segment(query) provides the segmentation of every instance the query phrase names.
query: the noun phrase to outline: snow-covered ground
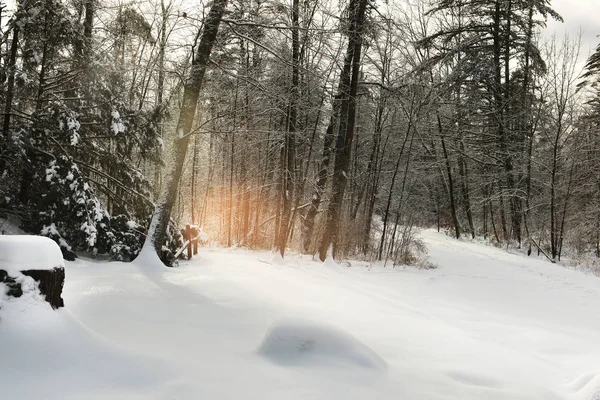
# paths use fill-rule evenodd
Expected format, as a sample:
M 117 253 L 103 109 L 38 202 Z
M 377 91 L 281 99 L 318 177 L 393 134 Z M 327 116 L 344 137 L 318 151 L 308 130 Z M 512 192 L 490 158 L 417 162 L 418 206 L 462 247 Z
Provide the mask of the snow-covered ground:
M 479 244 L 458 241 L 427 230 L 422 234 L 437 270 L 422 271 L 406 269 L 323 264 L 299 257 L 288 257 L 284 263 L 272 262 L 273 255 L 242 250 L 203 249 L 197 258 L 174 269 L 157 269 L 142 261 L 130 264 L 81 260 L 66 264 L 65 308 L 53 313 L 33 300 L 4 302 L 0 317 L 0 398 L 15 399 L 384 399 L 420 400 L 433 399 L 551 399 L 600 400 L 600 279 L 539 260 L 530 259 Z

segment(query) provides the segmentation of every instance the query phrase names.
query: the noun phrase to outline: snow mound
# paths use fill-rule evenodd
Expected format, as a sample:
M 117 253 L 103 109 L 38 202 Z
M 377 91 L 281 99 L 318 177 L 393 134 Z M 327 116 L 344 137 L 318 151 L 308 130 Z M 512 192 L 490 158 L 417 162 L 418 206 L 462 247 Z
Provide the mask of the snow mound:
M 273 254 L 273 256 L 271 260 L 271 264 L 274 265 L 281 266 L 285 265 L 285 262 L 279 251 L 274 251 Z
M 600 400 L 600 371 L 594 371 L 581 376 L 573 382 L 570 386 L 573 391 L 577 392 L 577 399 L 584 400 Z
M 387 369 L 387 363 L 371 349 L 349 333 L 333 327 L 305 321 L 284 321 L 273 325 L 267 332 L 258 352 L 268 359 L 278 364 L 288 366 L 306 366 L 332 363 L 353 365 L 376 370 L 383 370 Z
M 339 265 L 334 259 L 331 254 L 328 254 L 328 255 L 323 263 L 324 266 L 329 267 L 338 267 Z
M 52 240 L 46 237 L 29 235 L 0 235 L 0 268 L 10 273 L 26 270 L 31 270 L 52 269 L 58 267 L 64 267 L 62 254 L 58 245 Z
M 165 266 L 158 256 L 153 246 L 148 243 L 145 243 L 140 252 L 133 262 L 133 265 L 140 267 L 143 271 L 148 272 L 164 272 Z
M 97 398 L 123 398 L 123 393 L 138 393 L 152 387 L 161 376 L 158 370 L 159 362 L 147 357 L 130 354 L 111 345 L 107 340 L 90 329 L 75 318 L 65 309 L 52 312 L 51 306 L 32 290 L 27 290 L 20 299 L 5 298 L 0 309 L 0 336 L 2 343 L 2 355 L 0 359 L 0 375 L 3 392 L 8 382 L 17 390 L 11 391 L 10 385 L 6 398 L 26 399 L 30 398 L 61 399 L 92 398 L 90 394 L 103 393 Z M 60 386 L 64 385 L 70 387 L 66 393 Z M 0 283 L 0 296 L 3 290 Z M 122 397 L 115 397 L 114 393 Z

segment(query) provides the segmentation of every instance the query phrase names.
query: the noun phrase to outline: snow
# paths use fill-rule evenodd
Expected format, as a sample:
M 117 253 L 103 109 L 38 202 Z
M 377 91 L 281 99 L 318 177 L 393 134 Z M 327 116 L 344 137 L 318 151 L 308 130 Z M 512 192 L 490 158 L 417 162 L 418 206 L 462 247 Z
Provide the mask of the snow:
M 318 366 L 324 364 L 340 364 L 342 368 L 347 364 L 352 364 L 367 368 L 386 370 L 386 362 L 372 350 L 359 341 L 347 332 L 327 325 L 301 320 L 292 320 L 277 323 L 269 329 L 259 349 L 259 353 L 278 364 L 285 365 L 293 365 Z
M 191 229 L 197 231 L 197 238 L 203 243 L 207 243 L 208 241 L 208 236 L 206 232 L 198 225 L 194 225 L 194 224 L 190 226 Z
M 421 233 L 437 269 L 385 268 L 358 262 L 325 264 L 289 252 L 281 263 L 265 263 L 273 254 L 243 250 L 203 249 L 198 257 L 181 263 L 179 268 L 161 268 L 156 257 L 146 250 L 133 263 L 103 262 L 80 259 L 66 264 L 65 308 L 52 312 L 45 304 L 10 302 L 0 308 L 0 341 L 3 345 L 0 373 L 2 398 L 97 399 L 360 399 L 455 400 L 533 399 L 598 400 L 600 387 L 600 278 L 549 263 L 512 254 L 482 244 L 457 241 L 429 230 Z
M 129 220 L 131 221 L 127 221 L 126 224 L 128 228 L 128 229 L 132 230 L 140 228 L 139 227 L 139 226 L 135 221 Z
M 125 132 L 125 126 L 119 112 L 117 110 L 113 110 L 111 113 L 112 120 L 111 123 L 111 130 L 113 134 L 117 135 L 117 134 Z
M 168 373 L 165 368 L 158 368 L 156 361 L 140 355 L 131 356 L 125 349 L 117 348 L 102 337 L 94 332 L 67 311 L 55 311 L 33 291 L 27 291 L 18 299 L 5 299 L 0 309 L 0 338 L 2 342 L 2 356 L 0 360 L 0 381 L 2 388 L 2 398 L 9 398 L 18 400 L 35 398 L 46 399 L 97 399 L 106 398 L 125 399 L 141 399 L 143 394 L 154 380 L 169 376 L 158 376 L 158 370 L 162 374 Z
M 63 266 L 63 259 L 61 251 L 57 244 L 49 238 L 41 236 L 21 235 L 0 235 L 0 269 L 7 271 L 10 274 L 20 271 L 27 270 L 34 270 L 51 269 Z

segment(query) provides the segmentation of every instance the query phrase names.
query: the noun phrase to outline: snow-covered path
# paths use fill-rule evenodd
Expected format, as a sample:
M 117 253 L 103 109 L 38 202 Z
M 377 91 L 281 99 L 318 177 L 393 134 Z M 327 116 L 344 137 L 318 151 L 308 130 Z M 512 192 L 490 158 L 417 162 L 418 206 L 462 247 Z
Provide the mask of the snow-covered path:
M 415 399 L 550 399 L 600 400 L 600 279 L 545 262 L 513 255 L 479 244 L 460 242 L 428 230 L 422 234 L 428 246 L 431 260 L 441 268 L 429 271 L 405 269 L 321 264 L 302 257 L 290 257 L 284 264 L 270 263 L 272 255 L 241 250 L 203 249 L 200 257 L 175 269 L 156 270 L 142 265 L 80 261 L 67 264 L 66 309 L 56 313 L 60 321 L 51 320 L 52 329 L 46 330 L 55 340 L 51 356 L 67 353 L 62 361 L 52 363 L 52 375 L 42 368 L 51 358 L 27 353 L 28 341 L 18 336 L 20 327 L 0 327 L 0 342 L 21 358 L 16 368 L 0 361 L 0 387 L 17 399 L 40 395 L 47 399 L 111 398 L 116 399 Z M 286 363 L 282 359 L 263 357 L 257 350 L 272 324 L 284 326 L 284 334 L 311 336 L 310 344 L 340 340 L 339 349 L 323 358 L 311 358 L 298 349 L 298 362 Z M 360 351 L 343 345 L 345 337 L 327 337 L 329 326 L 351 335 L 382 358 L 386 365 L 366 366 L 355 363 Z M 34 334 L 35 349 L 43 347 Z M 344 355 L 344 349 L 358 352 Z M 27 375 L 27 385 L 19 378 Z M 37 358 L 42 365 L 31 365 Z

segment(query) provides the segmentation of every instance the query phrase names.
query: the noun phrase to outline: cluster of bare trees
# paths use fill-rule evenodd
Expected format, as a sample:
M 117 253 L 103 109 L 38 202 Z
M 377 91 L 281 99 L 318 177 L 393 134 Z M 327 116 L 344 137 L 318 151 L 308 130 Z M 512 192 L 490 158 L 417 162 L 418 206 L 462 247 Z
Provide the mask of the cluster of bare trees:
M 14 148 L 13 133 L 31 126 L 14 122 L 10 118 L 40 118 L 34 111 L 53 105 L 78 120 L 77 135 L 85 145 L 73 149 L 54 139 L 42 147 L 27 143 L 31 158 L 43 159 L 42 153 L 68 153 L 97 191 L 108 212 L 134 214 L 142 222 L 156 203 L 149 241 L 160 251 L 168 238 L 168 220 L 201 225 L 215 243 L 275 249 L 283 256 L 288 248 L 320 256 L 355 257 L 411 263 L 419 249 L 414 226 L 436 226 L 455 236 L 485 237 L 496 243 L 537 251 L 556 261 L 566 247 L 582 252 L 597 250 L 600 233 L 600 181 L 598 177 L 597 93 L 582 84 L 578 39 L 541 39 L 547 18 L 561 19 L 547 0 L 444 0 L 429 2 L 374 2 L 365 0 L 213 1 L 201 7 L 172 1 L 150 2 L 23 0 L 2 17 L 3 138 Z M 59 28 L 59 39 L 37 38 L 19 19 L 31 18 L 33 9 L 59 7 L 64 7 L 72 23 Z M 593 56 L 587 66 L 587 82 L 596 82 L 599 62 Z M 1 167 L 15 162 L 15 151 L 0 155 Z M 12 184 L 32 178 L 26 167 L 19 174 Z M 103 90 L 85 91 L 91 83 Z M 28 100 L 37 93 L 37 103 Z

